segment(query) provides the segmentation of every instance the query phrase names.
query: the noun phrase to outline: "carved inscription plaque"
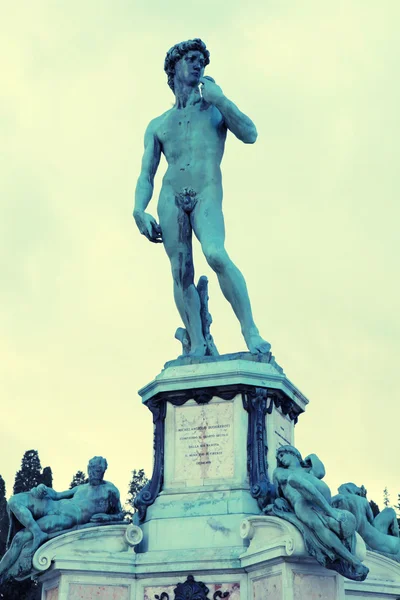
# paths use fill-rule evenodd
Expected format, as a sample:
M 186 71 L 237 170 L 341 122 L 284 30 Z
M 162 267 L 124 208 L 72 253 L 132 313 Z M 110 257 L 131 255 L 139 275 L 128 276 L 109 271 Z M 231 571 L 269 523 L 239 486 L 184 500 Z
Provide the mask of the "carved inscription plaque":
M 276 411 L 275 416 L 275 427 L 276 445 L 276 449 L 283 445 L 292 444 L 292 426 L 290 421 L 283 415 Z
M 234 476 L 234 415 L 232 402 L 225 401 L 218 403 L 192 406 L 184 405 L 175 409 L 175 468 L 174 479 L 178 481 L 230 478 Z

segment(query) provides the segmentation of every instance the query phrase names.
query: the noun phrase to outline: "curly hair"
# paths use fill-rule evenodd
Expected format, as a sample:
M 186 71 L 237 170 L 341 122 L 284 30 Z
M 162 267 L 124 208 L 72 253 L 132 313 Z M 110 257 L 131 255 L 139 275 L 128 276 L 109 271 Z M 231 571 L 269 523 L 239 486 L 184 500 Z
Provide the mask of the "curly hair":
M 100 463 L 105 472 L 108 466 L 107 461 L 104 457 L 98 456 L 94 456 L 91 460 L 90 458 L 88 465 L 89 467 L 94 464 Z
M 301 465 L 301 466 L 305 466 L 305 464 L 300 453 L 294 446 L 288 445 L 284 445 L 282 446 L 277 448 L 276 452 L 277 462 L 279 467 L 280 465 L 280 461 L 278 457 L 279 453 L 285 453 L 290 454 L 296 457 L 299 461 Z
M 203 54 L 205 61 L 205 66 L 210 63 L 210 54 L 206 47 L 205 43 L 199 38 L 194 38 L 194 39 L 181 42 L 176 44 L 168 50 L 164 63 L 164 71 L 166 72 L 168 79 L 168 85 L 174 93 L 174 85 L 175 65 L 184 55 L 190 51 L 199 51 Z

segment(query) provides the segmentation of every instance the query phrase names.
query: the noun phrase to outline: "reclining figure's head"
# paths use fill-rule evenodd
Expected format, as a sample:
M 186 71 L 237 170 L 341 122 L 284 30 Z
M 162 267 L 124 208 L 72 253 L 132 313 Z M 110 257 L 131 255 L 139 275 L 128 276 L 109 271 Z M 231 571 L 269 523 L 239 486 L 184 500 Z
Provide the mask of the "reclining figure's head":
M 92 485 L 99 485 L 103 480 L 104 474 L 107 468 L 107 460 L 100 456 L 95 456 L 89 461 L 88 466 L 89 483 Z

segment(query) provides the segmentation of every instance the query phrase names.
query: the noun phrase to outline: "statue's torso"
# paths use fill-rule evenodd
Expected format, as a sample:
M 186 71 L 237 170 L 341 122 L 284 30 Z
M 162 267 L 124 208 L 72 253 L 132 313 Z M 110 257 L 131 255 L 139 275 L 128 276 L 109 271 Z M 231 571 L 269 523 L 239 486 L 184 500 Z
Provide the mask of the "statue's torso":
M 295 506 L 297 502 L 302 501 L 304 497 L 301 492 L 293 488 L 288 481 L 289 477 L 294 473 L 299 477 L 303 479 L 316 488 L 317 491 L 324 496 L 325 499 L 330 505 L 331 501 L 331 495 L 329 487 L 325 482 L 311 474 L 305 469 L 300 468 L 296 470 L 279 468 L 275 470 L 278 483 L 281 488 L 285 498 L 290 502 L 293 507 Z
M 56 502 L 58 510 L 62 513 L 67 514 L 76 519 L 78 523 L 87 523 L 93 515 L 97 513 L 107 513 L 110 506 L 110 496 L 113 492 L 113 485 L 105 481 L 103 484 L 96 486 L 85 484 L 79 486 L 74 496 L 70 499 L 64 499 Z
M 220 165 L 224 150 L 227 130 L 221 114 L 217 108 L 202 102 L 185 108 L 178 109 L 174 107 L 156 120 L 156 136 L 161 145 L 161 149 L 168 163 L 168 168 L 163 180 L 163 190 L 178 193 L 184 188 L 192 188 L 198 193 L 209 186 L 221 186 L 221 176 Z

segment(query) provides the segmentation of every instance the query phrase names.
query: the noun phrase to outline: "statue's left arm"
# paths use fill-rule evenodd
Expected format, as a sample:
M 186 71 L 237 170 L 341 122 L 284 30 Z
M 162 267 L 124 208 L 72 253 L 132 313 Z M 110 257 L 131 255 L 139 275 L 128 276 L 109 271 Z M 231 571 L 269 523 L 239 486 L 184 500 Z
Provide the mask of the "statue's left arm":
M 202 89 L 202 95 L 205 101 L 215 106 L 221 113 L 228 128 L 237 138 L 245 143 L 254 143 L 257 138 L 257 130 L 252 120 L 246 115 L 230 100 L 225 96 L 220 87 L 211 78 L 204 77 L 200 80 L 203 86 Z

